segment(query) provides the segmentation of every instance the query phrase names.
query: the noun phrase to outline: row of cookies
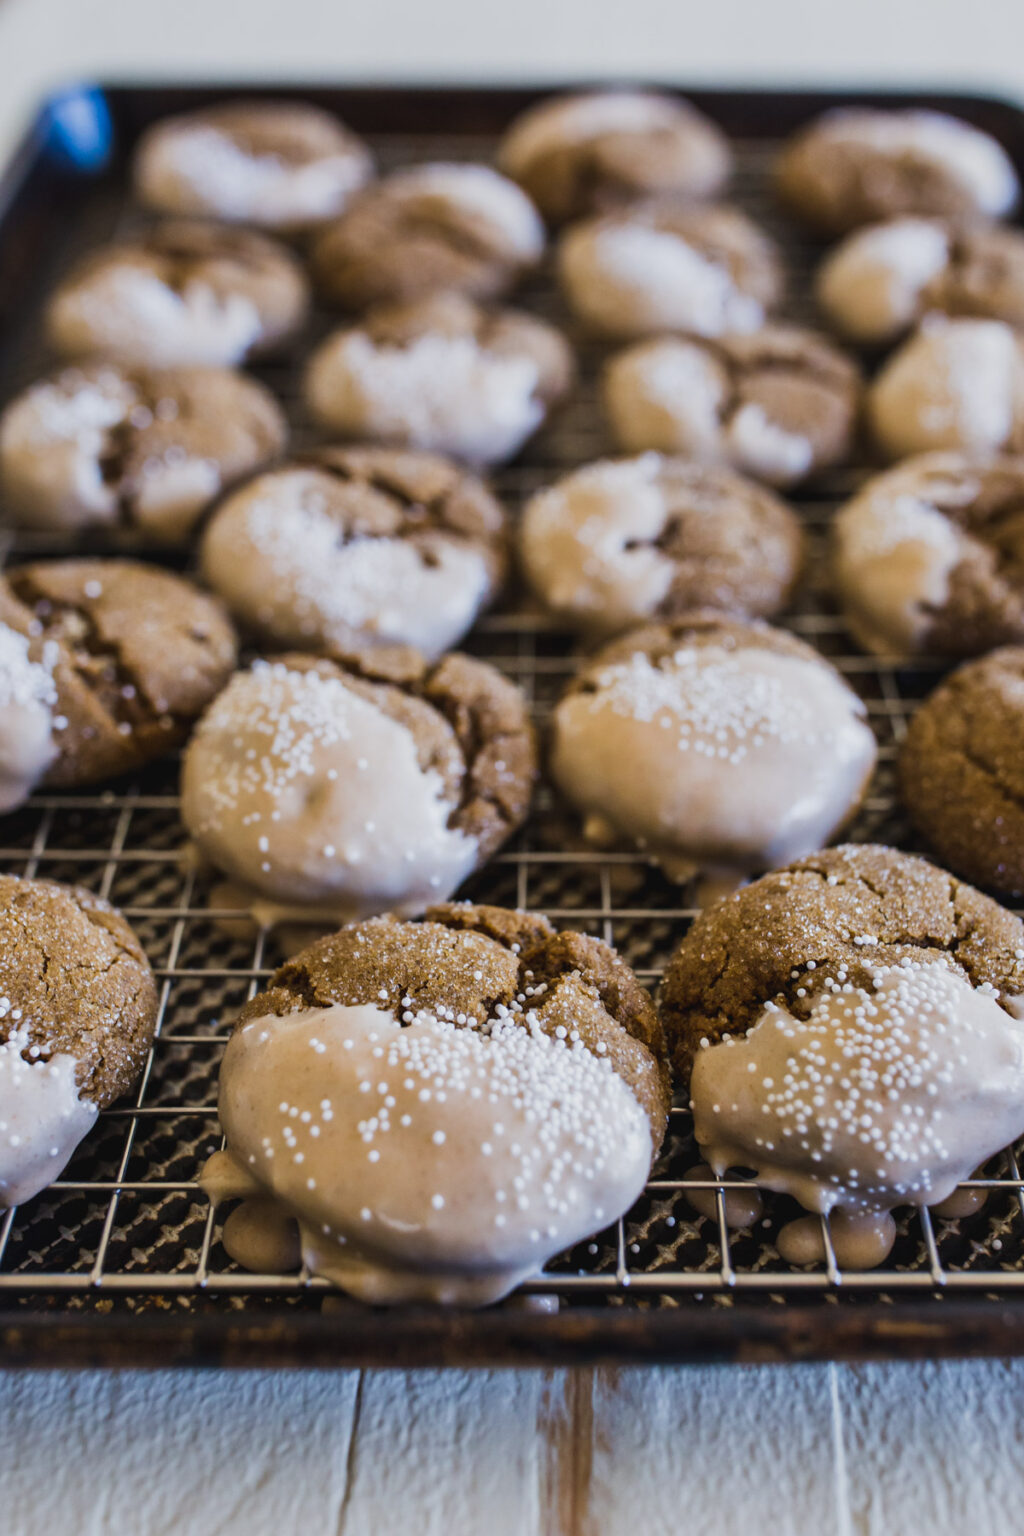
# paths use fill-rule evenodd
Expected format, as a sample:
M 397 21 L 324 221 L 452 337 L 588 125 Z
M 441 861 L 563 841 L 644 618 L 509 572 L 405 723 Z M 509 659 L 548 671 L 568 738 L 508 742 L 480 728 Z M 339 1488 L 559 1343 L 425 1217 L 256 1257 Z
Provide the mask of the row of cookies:
M 364 1301 L 475 1305 L 498 1300 L 552 1257 L 624 1215 L 642 1191 L 666 1133 L 672 1076 L 691 1101 L 697 1146 L 709 1163 L 691 1170 L 691 1205 L 741 1228 L 764 1212 L 759 1187 L 794 1196 L 808 1212 L 830 1216 L 830 1255 L 845 1269 L 881 1264 L 894 1243 L 893 1209 L 910 1204 L 953 1219 L 980 1208 L 984 1190 L 956 1188 L 1024 1130 L 1024 924 L 994 902 L 926 862 L 881 846 L 849 845 L 814 854 L 764 877 L 699 917 L 670 960 L 657 1007 L 610 947 L 579 932 L 557 933 L 540 914 L 461 904 L 433 906 L 418 923 L 386 916 L 346 926 L 292 957 L 240 1012 L 221 1063 L 219 1111 L 227 1145 L 202 1168 L 201 1184 L 215 1203 L 240 1200 L 222 1226 L 226 1251 L 241 1265 L 265 1274 L 306 1266 Z M 156 1028 L 157 989 L 136 937 L 110 905 L 80 890 L 5 875 L 0 882 L 0 973 L 5 1009 L 0 1061 L 0 1205 L 27 1201 L 58 1175 L 103 1108 L 136 1080 Z M 814 1216 L 789 1222 L 774 1234 L 779 1255 L 800 1265 L 827 1257 L 823 1229 Z M 734 1187 L 718 1207 L 713 1176 L 752 1169 L 755 1183 Z

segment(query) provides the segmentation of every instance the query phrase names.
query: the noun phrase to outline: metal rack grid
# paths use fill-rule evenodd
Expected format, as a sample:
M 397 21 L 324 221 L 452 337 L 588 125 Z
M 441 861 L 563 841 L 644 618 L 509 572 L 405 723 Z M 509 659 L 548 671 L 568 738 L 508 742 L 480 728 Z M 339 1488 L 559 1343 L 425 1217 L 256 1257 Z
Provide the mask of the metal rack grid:
M 204 899 L 204 878 L 184 860 L 173 764 L 160 765 L 113 792 L 38 796 L 0 827 L 0 867 L 84 883 L 121 907 L 146 944 L 161 988 L 157 1037 L 133 1099 L 106 1112 L 61 1179 L 36 1200 L 0 1219 L 0 1297 L 21 1308 L 195 1305 L 200 1296 L 224 1307 L 287 1306 L 319 1309 L 329 1285 L 315 1276 L 244 1274 L 231 1264 L 218 1241 L 216 1217 L 195 1179 L 204 1156 L 220 1144 L 215 1107 L 216 1067 L 233 1012 L 257 990 L 276 962 L 273 934 L 235 939 L 214 923 L 242 914 L 212 911 Z M 946 1291 L 997 1293 L 1024 1290 L 1024 1178 L 1013 1149 L 1001 1153 L 969 1187 L 986 1192 L 986 1207 L 956 1221 L 905 1211 L 888 1266 L 868 1273 L 840 1272 L 823 1218 L 824 1265 L 796 1271 L 777 1256 L 774 1234 L 799 1209 L 777 1197 L 755 1229 L 729 1232 L 724 1197 L 742 1181 L 682 1178 L 697 1160 L 688 1110 L 676 1106 L 661 1157 L 637 1206 L 610 1229 L 558 1258 L 522 1292 L 559 1298 L 561 1305 L 671 1306 L 701 1301 L 882 1298 Z M 694 914 L 691 889 L 673 886 L 637 854 L 587 851 L 571 818 L 542 787 L 528 827 L 463 889 L 469 898 L 541 910 L 556 923 L 584 928 L 616 946 L 644 982 L 653 986 Z M 910 713 L 935 681 L 934 668 L 903 669 L 853 652 L 821 581 L 822 534 L 836 505 L 866 471 L 846 468 L 798 503 L 814 546 L 809 578 L 796 610 L 783 621 L 829 656 L 864 698 L 879 740 L 879 769 L 850 836 L 914 848 L 893 794 L 893 762 Z M 573 644 L 533 611 L 509 608 L 482 620 L 465 647 L 496 664 L 524 688 L 540 724 L 575 666 Z M 595 399 L 596 348 L 582 345 L 582 384 L 570 406 L 518 463 L 495 476 L 497 489 L 512 507 L 556 474 L 607 451 Z M 738 145 L 737 199 L 777 234 L 790 262 L 793 318 L 808 320 L 810 256 L 764 197 L 764 170 L 776 146 L 762 139 Z M 417 158 L 486 157 L 493 141 L 457 137 L 378 141 L 385 165 Z M 130 227 L 138 215 L 120 200 L 101 207 L 80 234 L 81 247 Z M 566 323 L 548 274 L 529 286 L 520 302 Z M 293 364 L 262 371 L 290 407 L 301 442 Z M 7 392 L 40 370 L 38 346 L 29 345 L 3 382 Z M 65 552 L 58 544 L 9 540 L 2 556 Z M 699 1216 L 685 1191 L 712 1191 L 716 1215 Z

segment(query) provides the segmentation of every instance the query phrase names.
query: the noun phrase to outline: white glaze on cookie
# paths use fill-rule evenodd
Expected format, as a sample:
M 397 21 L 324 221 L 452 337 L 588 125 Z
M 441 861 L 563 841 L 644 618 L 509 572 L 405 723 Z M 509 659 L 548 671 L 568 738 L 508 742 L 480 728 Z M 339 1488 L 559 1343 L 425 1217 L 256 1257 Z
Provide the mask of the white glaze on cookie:
M 485 164 L 450 162 L 431 162 L 403 169 L 392 175 L 375 190 L 408 205 L 411 216 L 427 219 L 434 213 L 443 218 L 452 211 L 480 226 L 480 232 L 498 243 L 503 255 L 526 265 L 539 260 L 545 245 L 544 225 L 531 201 L 517 185 Z
M 920 319 L 925 288 L 946 268 L 950 253 L 949 235 L 940 223 L 918 218 L 905 218 L 863 228 L 849 236 L 824 260 L 816 284 L 819 302 L 834 326 L 844 335 L 863 343 L 882 343 L 892 339 Z
M 929 464 L 934 472 L 950 462 L 950 480 L 942 484 L 943 500 L 959 495 L 966 503 L 978 492 L 972 478 L 953 480 L 954 462 L 934 455 L 928 461 L 916 460 L 876 481 L 839 511 L 833 529 L 835 577 L 848 627 L 859 645 L 876 654 L 896 657 L 912 655 L 922 647 L 932 616 L 948 602 L 952 574 L 963 555 L 963 536 L 954 522 L 920 494 L 922 472 Z
M 824 141 L 853 151 L 862 146 L 898 161 L 929 161 L 945 175 L 957 181 L 979 211 L 995 218 L 1006 214 L 1015 202 L 1019 191 L 1016 174 L 1006 153 L 993 137 L 948 114 L 921 109 L 888 112 L 840 108 L 822 117 L 819 131 Z
M 0 1208 L 18 1205 L 33 1197 L 60 1175 L 81 1140 L 95 1124 L 97 1106 L 80 1097 L 76 1083 L 77 1062 L 72 1055 L 62 1052 L 43 1060 L 37 1047 L 31 1046 L 26 1033 L 13 1032 L 0 1045 Z M 0 999 L 0 1016 L 6 1018 L 11 1012 L 9 999 Z
M 52 673 L 58 649 L 53 643 L 44 648 L 43 661 L 31 660 L 29 639 L 0 622 L 0 812 L 10 811 L 24 802 L 56 758 L 58 749 L 55 741 L 57 692 Z
M 447 798 L 440 773 L 420 767 L 412 731 L 335 677 L 296 671 L 281 663 L 257 663 L 249 673 L 236 674 L 201 720 L 184 758 L 181 815 L 204 856 L 229 876 L 283 907 L 343 921 L 388 910 L 407 916 L 421 912 L 430 901 L 446 899 L 476 865 L 477 841 L 448 826 L 455 805 Z
M 883 449 L 892 459 L 940 448 L 993 453 L 1006 445 L 1024 413 L 1024 355 L 1014 331 L 1001 321 L 940 317 L 933 314 L 888 362 L 868 392 L 868 410 L 873 431 Z
M 683 646 L 658 666 L 644 652 L 596 671 L 594 691 L 569 694 L 555 709 L 552 773 L 565 795 L 584 812 L 593 833 L 626 836 L 681 879 L 698 869 L 729 870 L 744 874 L 781 865 L 824 844 L 856 807 L 874 765 L 876 745 L 861 702 L 825 662 L 786 656 L 765 649 Z
M 757 401 L 736 402 L 726 369 L 710 349 L 682 338 L 664 337 L 630 347 L 611 359 L 606 368 L 603 383 L 604 404 L 618 445 L 628 451 L 655 450 L 685 454 L 707 464 L 726 464 L 769 484 L 787 487 L 807 474 L 812 466 L 815 449 L 806 435 L 783 428 Z
M 498 463 L 513 455 L 543 420 L 544 406 L 538 394 L 541 374 L 533 357 L 490 351 L 471 336 L 423 335 L 403 346 L 375 343 L 368 334 L 354 329 L 329 337 L 312 358 L 304 387 L 310 409 L 321 424 L 353 437 L 450 454 L 473 464 Z
M 664 462 L 658 454 L 625 461 L 604 461 L 583 467 L 532 498 L 525 506 L 521 528 L 521 553 L 528 578 L 550 608 L 598 630 L 612 631 L 653 613 L 669 589 L 676 567 L 655 543 L 665 527 L 670 509 L 664 487 L 658 483 Z
M 313 1272 L 325 1275 L 363 1300 L 379 1304 L 422 1300 L 471 1306 L 493 1302 L 540 1269 L 547 1258 L 618 1217 L 641 1192 L 652 1160 L 650 1124 L 636 1097 L 607 1061 L 570 1037 L 546 1033 L 533 1013 L 460 1022 L 404 1009 L 400 996 L 382 996 L 379 1005 L 345 1005 L 250 1021 L 231 1037 L 221 1070 L 219 1108 L 227 1143 L 250 1190 L 253 1177 L 299 1222 L 303 1257 Z M 214 1169 L 220 1194 L 225 1192 L 223 1168 Z
M 810 1211 L 879 1212 L 902 1204 L 933 1205 L 943 1201 L 982 1161 L 1024 1133 L 1024 1025 L 1001 1006 L 992 987 L 976 987 L 941 960 L 912 960 L 874 970 L 869 985 L 853 985 L 844 969 L 814 982 L 819 989 L 802 1020 L 780 1004 L 770 1003 L 744 1038 L 727 1038 L 698 1052 L 691 1084 L 696 1139 L 705 1158 L 719 1174 L 732 1167 L 754 1168 L 763 1187 L 793 1195 Z M 865 959 L 870 960 L 871 935 L 863 935 Z
M 522 117 L 503 140 L 498 161 L 510 174 L 517 176 L 527 173 L 533 162 L 565 146 L 581 146 L 592 140 L 613 134 L 640 134 L 677 129 L 690 121 L 690 112 L 673 99 L 655 93 L 624 90 L 581 94 L 545 102 Z
M 46 318 L 52 346 L 68 357 L 102 355 L 129 365 L 157 368 L 181 365 L 232 365 L 241 361 L 263 335 L 263 322 L 253 300 L 239 292 L 219 294 L 206 283 L 195 278 L 176 290 L 143 261 L 128 253 L 122 261 L 108 263 L 56 292 Z
M 136 174 L 142 199 L 155 207 L 178 213 L 208 213 L 222 219 L 284 230 L 319 223 L 340 214 L 350 197 L 368 178 L 371 168 L 367 154 L 351 148 L 301 161 L 269 153 L 257 153 L 242 144 L 230 133 L 212 122 L 173 122 L 150 136 L 142 151 Z
M 589 325 L 606 335 L 637 336 L 660 330 L 676 330 L 709 337 L 756 330 L 765 320 L 764 306 L 753 295 L 741 291 L 726 265 L 701 252 L 681 235 L 643 223 L 622 220 L 612 223 L 595 222 L 581 225 L 567 234 L 559 250 L 559 269 L 572 309 Z
M 434 659 L 464 635 L 492 593 L 492 566 L 482 548 L 439 530 L 423 530 L 410 537 L 339 537 L 339 523 L 328 511 L 319 473 L 297 467 L 259 478 L 222 505 L 207 528 L 202 545 L 203 577 L 244 621 L 281 644 L 301 646 L 412 645 Z

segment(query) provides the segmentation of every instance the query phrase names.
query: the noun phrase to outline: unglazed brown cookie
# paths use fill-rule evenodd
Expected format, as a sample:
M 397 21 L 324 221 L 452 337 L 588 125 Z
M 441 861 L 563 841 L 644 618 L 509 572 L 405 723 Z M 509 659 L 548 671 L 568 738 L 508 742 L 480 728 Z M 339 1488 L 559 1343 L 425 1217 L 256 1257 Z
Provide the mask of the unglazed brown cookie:
M 512 457 L 542 423 L 550 407 L 568 391 L 574 375 L 573 357 L 562 334 L 527 313 L 509 309 L 487 310 L 458 294 L 446 294 L 408 304 L 373 309 L 357 327 L 335 333 L 314 353 L 305 380 L 306 405 L 320 425 L 349 436 L 451 455 L 476 464 L 498 463 Z
M 1024 646 L 1000 648 L 959 668 L 938 687 L 915 713 L 898 759 L 901 798 L 915 826 L 942 860 L 963 877 L 1018 898 L 1024 891 Z
M 205 531 L 201 551 L 202 575 L 249 633 L 269 644 L 344 652 L 358 646 L 413 645 L 434 658 L 459 641 L 500 586 L 506 566 L 506 524 L 503 509 L 481 480 L 440 456 L 374 448 L 325 448 L 252 481 L 222 504 Z
M 792 139 L 775 166 L 775 182 L 779 194 L 790 209 L 822 233 L 835 235 L 877 220 L 911 214 L 961 218 L 999 218 L 1011 211 L 1019 195 L 1017 176 L 1005 151 L 991 136 L 949 115 L 923 110 L 882 111 L 862 108 L 841 108 L 823 114 Z
M 157 1024 L 157 991 L 151 970 L 136 935 L 113 906 L 85 889 L 3 874 L 0 878 L 0 1090 L 0 1207 L 18 1204 L 37 1193 L 59 1175 L 80 1140 L 94 1124 L 97 1109 L 106 1107 L 131 1088 L 141 1071 Z
M 282 231 L 303 230 L 337 216 L 373 172 L 373 159 L 366 145 L 333 115 L 306 103 L 268 100 L 239 100 L 162 119 L 143 133 L 134 158 L 134 180 L 139 199 L 149 207 L 167 214 L 204 216 Z
M 308 307 L 308 284 L 302 267 L 289 250 L 260 234 L 226 225 L 176 219 L 159 224 L 133 239 L 102 247 L 85 257 L 59 285 L 47 307 L 46 322 L 50 343 L 62 356 L 106 356 L 131 366 L 158 368 L 185 365 L 235 365 L 249 356 L 272 351 L 303 325 Z
M 699 916 L 678 948 L 666 972 L 660 997 L 660 1012 L 679 1079 L 685 1085 L 702 1039 L 714 1044 L 728 1034 L 741 1037 L 755 1024 L 766 1004 L 772 1002 L 805 1019 L 825 979 L 857 985 L 868 969 L 937 957 L 977 987 L 987 985 L 1014 998 L 1024 990 L 1024 925 L 997 903 L 928 862 L 886 846 L 848 844 L 812 854 L 737 891 Z
M 584 835 L 598 843 L 630 842 L 680 880 L 699 872 L 732 879 L 781 863 L 823 843 L 850 819 L 862 799 L 875 762 L 876 745 L 863 704 L 824 657 L 789 632 L 707 611 L 629 631 L 587 660 L 554 711 L 550 763 L 555 783 L 584 816 Z
M 636 459 L 592 463 L 566 476 L 527 501 L 520 527 L 520 550 L 527 577 L 547 607 L 573 627 L 592 633 L 610 633 L 647 618 L 674 618 L 701 605 L 740 616 L 769 616 L 786 606 L 799 575 L 803 550 L 801 525 L 795 514 L 774 494 L 728 471 L 649 453 Z
M 1024 232 L 992 225 L 962 228 L 937 220 L 905 218 L 866 227 L 851 234 L 824 260 L 815 280 L 819 304 L 832 328 L 851 341 L 868 345 L 889 344 L 931 312 L 1004 321 L 1019 328 L 1024 326 Z
M 513 120 L 498 149 L 498 166 L 524 187 L 547 218 L 554 223 L 619 206 L 657 193 L 704 199 L 719 192 L 730 175 L 732 156 L 721 130 L 683 98 L 644 91 L 617 90 L 545 98 Z
M 883 656 L 931 655 L 961 659 L 1024 638 L 1024 458 L 990 458 L 928 453 L 872 479 L 838 514 L 833 525 L 833 571 L 846 622 L 858 644 Z
M 707 464 L 722 463 L 772 485 L 791 486 L 850 455 L 859 407 L 860 379 L 856 366 L 824 337 L 802 328 L 772 324 L 752 333 L 709 339 L 663 337 L 639 343 L 614 356 L 605 367 L 602 383 L 603 404 L 617 445 L 625 451 L 657 450 L 684 454 Z
M 193 720 L 229 678 L 236 661 L 235 635 L 218 602 L 176 575 L 129 560 L 67 560 L 9 568 L 0 582 L 0 621 L 29 641 L 28 656 L 53 676 L 52 739 L 55 754 L 42 781 L 55 787 L 79 786 L 131 771 L 181 744 Z
M 536 766 L 535 741 L 521 692 L 489 665 L 454 652 L 433 665 L 412 649 L 357 652 L 335 662 L 290 654 L 237 675 L 202 718 L 184 757 L 181 815 L 203 855 L 242 887 L 241 897 L 266 922 L 296 917 L 323 924 L 388 910 L 410 915 L 450 893 L 490 856 L 527 815 Z
M 203 1183 L 260 1200 L 251 1214 L 265 1227 L 297 1218 L 308 1266 L 368 1301 L 421 1300 L 477 1304 L 498 1299 L 556 1252 L 616 1219 L 639 1195 L 665 1131 L 670 1095 L 663 1040 L 652 1002 L 613 950 L 580 932 L 557 933 L 541 916 L 490 907 L 448 905 L 432 908 L 421 925 L 380 918 L 344 929 L 305 950 L 271 976 L 268 988 L 244 1007 L 221 1068 L 219 1107 L 231 1162 L 221 1155 L 207 1166 Z M 227 1221 L 224 1244 L 246 1264 L 251 1223 Z
M 452 290 L 483 301 L 501 296 L 541 259 L 545 238 L 543 224 L 529 199 L 519 187 L 486 165 L 442 162 L 405 167 L 363 192 L 337 221 L 318 235 L 310 259 L 318 289 L 327 301 L 352 310 L 379 303 L 409 301 Z
M 627 339 L 669 330 L 704 336 L 757 330 L 781 300 L 783 287 L 782 261 L 774 242 L 739 209 L 725 206 L 703 207 L 662 199 L 579 223 L 565 233 L 558 248 L 559 275 L 568 303 L 580 321 L 597 334 Z
M 935 316 L 927 316 L 918 330 L 891 356 L 866 393 L 867 417 L 875 439 L 886 458 L 895 459 L 932 450 L 951 449 L 973 453 L 1020 452 L 1024 447 L 1024 338 L 1002 321 Z
M 284 416 L 272 395 L 256 381 L 221 368 L 126 369 L 107 362 L 68 368 L 36 383 L 12 401 L 0 419 L 0 477 L 7 514 L 24 527 L 67 529 L 121 524 L 138 529 L 155 542 L 171 544 L 184 540 L 215 497 L 226 487 L 279 455 L 288 433 Z

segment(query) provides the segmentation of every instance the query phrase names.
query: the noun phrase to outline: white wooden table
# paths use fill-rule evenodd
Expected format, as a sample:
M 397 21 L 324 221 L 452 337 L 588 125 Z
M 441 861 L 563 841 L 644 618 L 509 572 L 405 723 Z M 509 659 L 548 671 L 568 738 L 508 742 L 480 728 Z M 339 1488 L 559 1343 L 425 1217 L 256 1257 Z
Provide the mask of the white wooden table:
M 767 1527 L 777 1536 L 1017 1535 L 1024 1527 L 1024 1361 L 881 1366 L 472 1373 L 84 1373 L 77 1375 L 0 1372 L 0 1531 L 5 1536 L 334 1536 L 577 1536 L 745 1533 Z M 672 0 L 508 0 L 499 6 L 466 0 L 244 0 L 0 0 L 0 157 L 6 154 L 43 90 L 76 78 L 513 79 L 651 76 L 713 82 L 914 83 L 988 87 L 1024 98 L 1024 6 L 1020 0 L 721 0 L 698 5 Z

